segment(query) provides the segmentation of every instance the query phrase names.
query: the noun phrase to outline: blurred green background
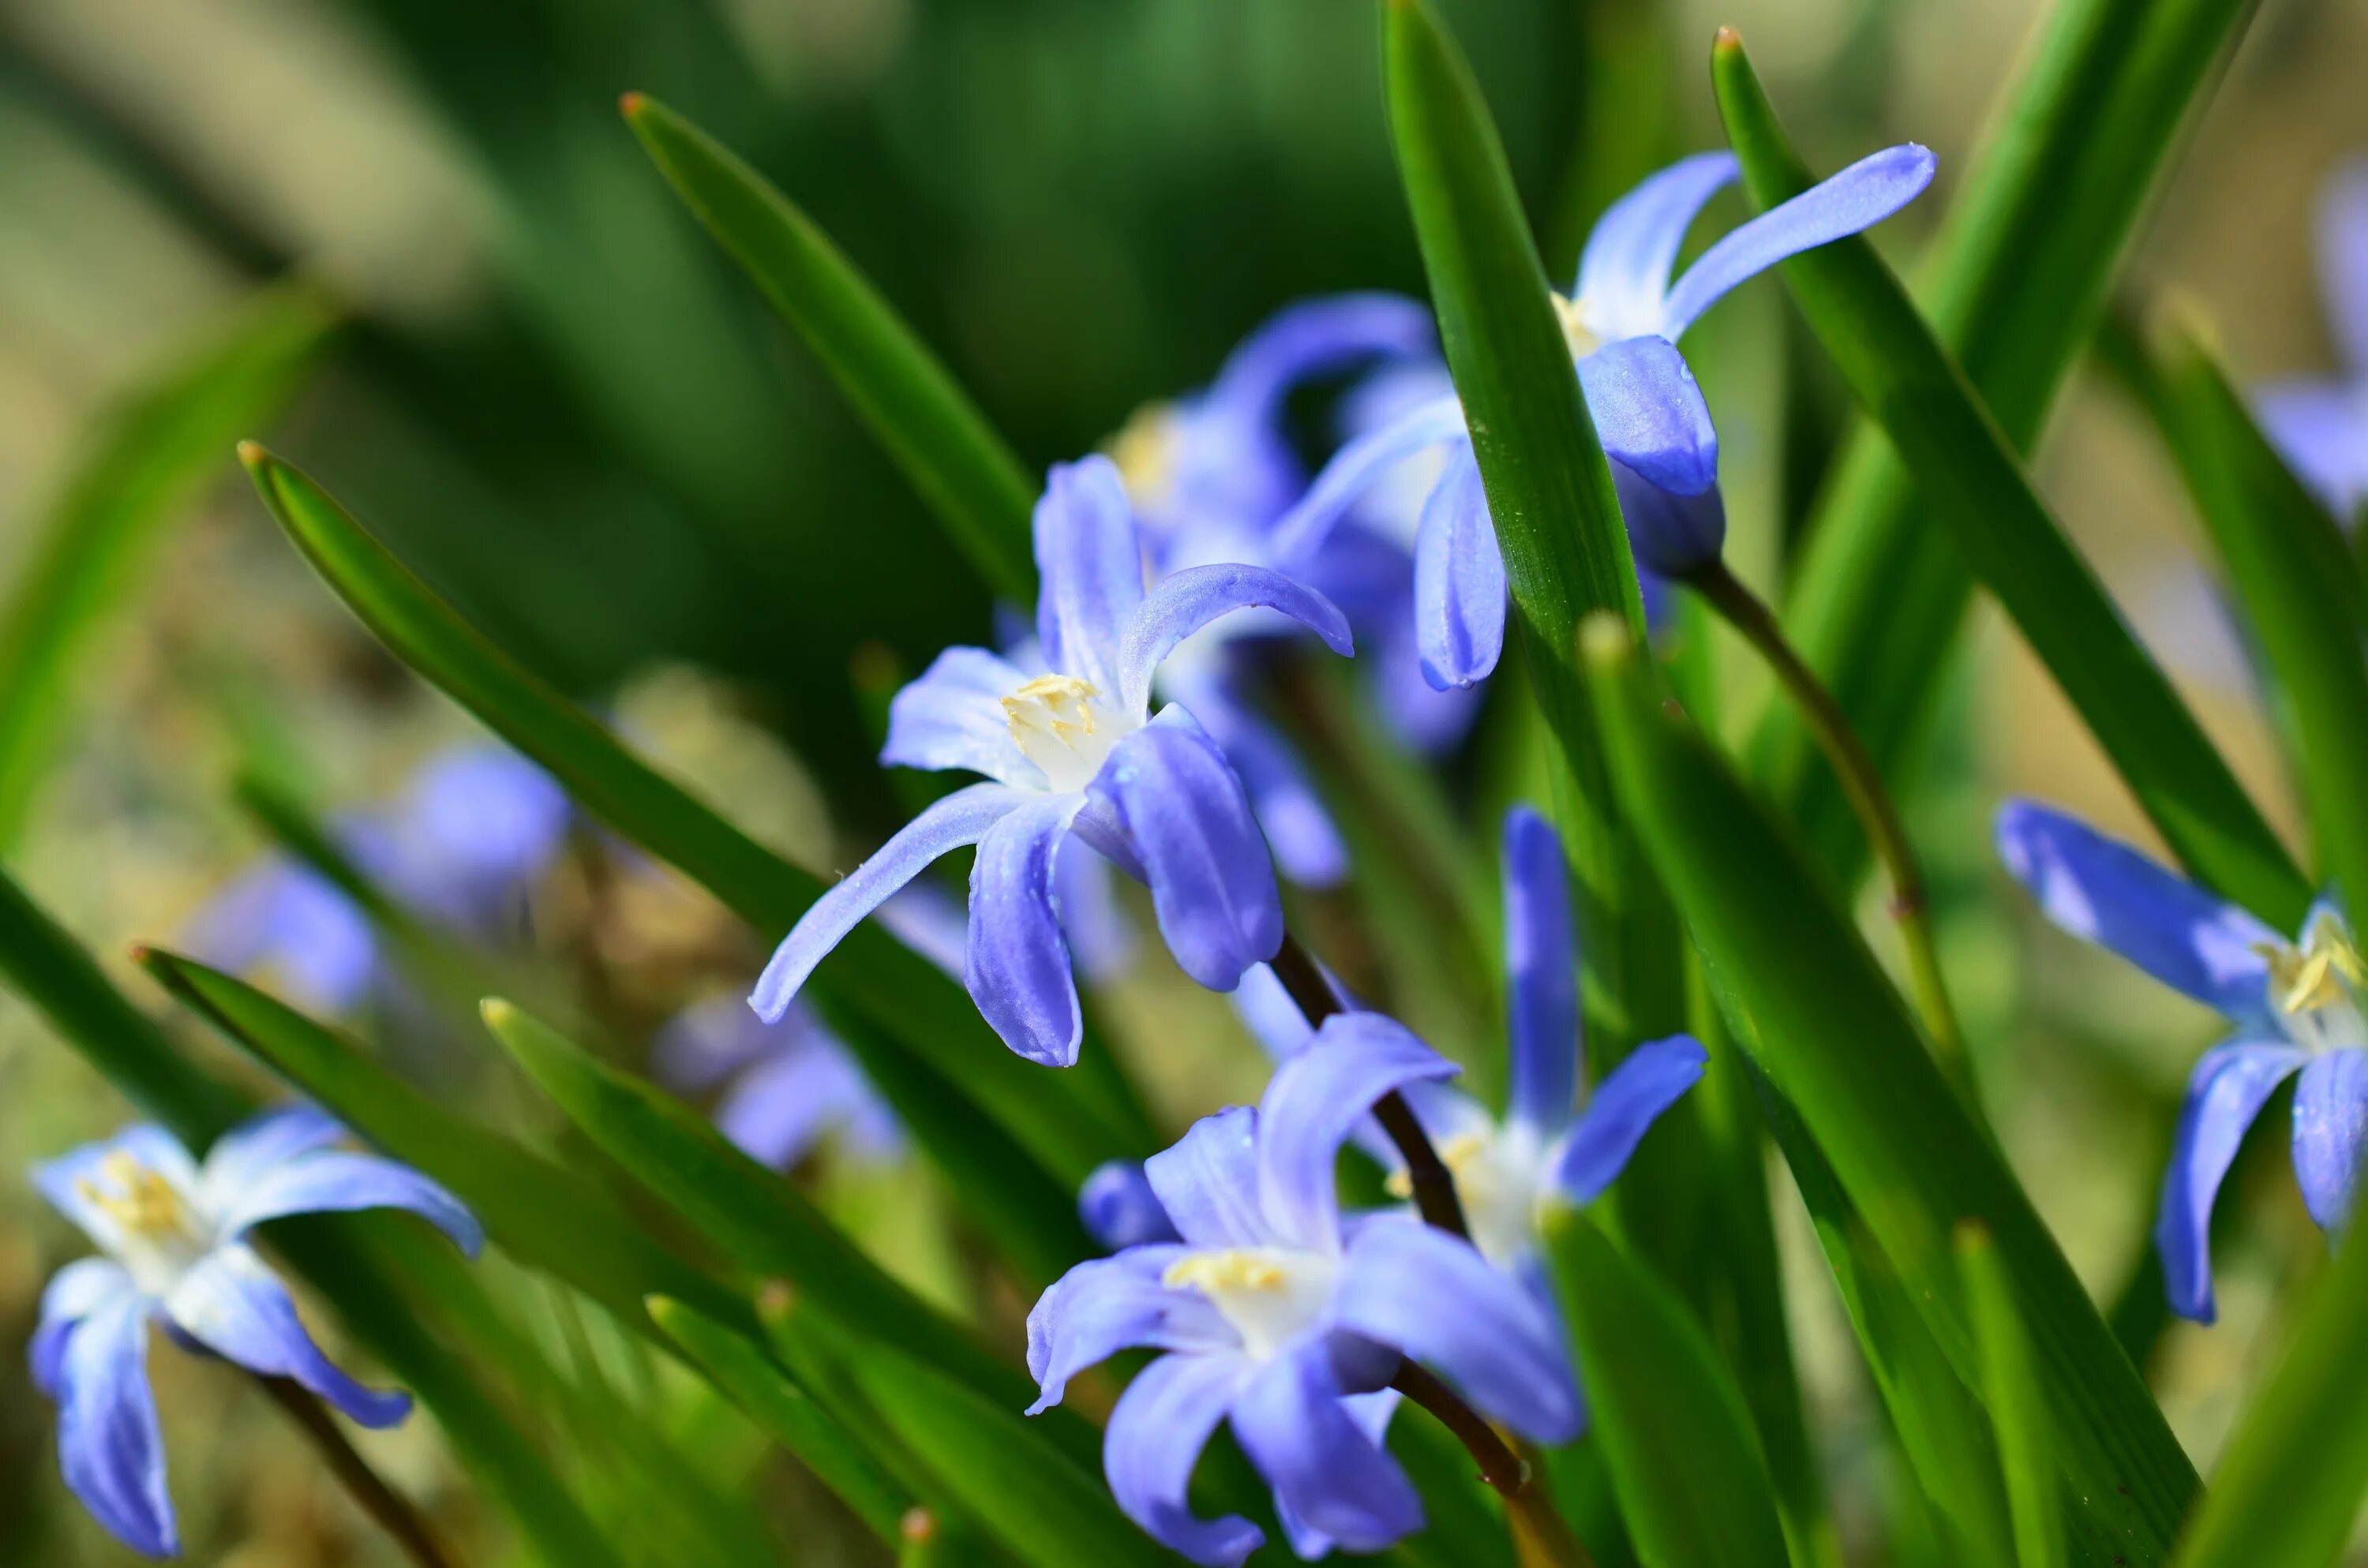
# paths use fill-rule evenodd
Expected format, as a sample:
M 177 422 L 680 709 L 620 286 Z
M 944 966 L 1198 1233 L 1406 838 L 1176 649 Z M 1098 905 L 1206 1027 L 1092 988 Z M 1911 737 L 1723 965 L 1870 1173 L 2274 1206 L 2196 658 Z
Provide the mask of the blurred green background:
M 665 187 L 614 112 L 628 86 L 667 99 L 749 158 L 815 216 L 906 314 L 1033 464 L 1091 449 L 1143 403 L 1204 381 L 1239 335 L 1300 294 L 1420 283 L 1383 126 L 1371 0 L 0 0 L 0 574 L 16 569 L 108 402 L 268 280 L 301 274 L 347 323 L 271 437 L 495 637 L 580 698 L 604 704 L 735 815 L 817 864 L 874 838 L 906 808 L 869 761 L 864 685 L 986 631 L 987 597 L 819 371 Z M 177 516 L 79 687 L 60 763 L 36 796 L 15 868 L 145 998 L 123 944 L 172 934 L 259 842 L 227 800 L 232 771 L 258 761 L 324 805 L 370 801 L 468 723 L 396 669 L 313 582 L 263 515 L 225 449 L 199 503 Z M 2039 6 L 2031 0 L 1441 0 L 1476 64 L 1554 272 L 1566 275 L 1591 214 L 1646 168 L 1717 140 L 1702 60 L 1715 25 L 1740 28 L 1804 150 L 1826 167 L 1909 138 L 1940 153 L 1939 187 L 1878 237 L 1905 264 L 1940 215 Z M 2148 1142 L 2211 1026 L 2112 961 L 2040 931 L 1987 860 L 1987 816 L 2005 791 L 2036 792 L 2139 836 L 2137 819 L 2037 667 L 1986 613 L 1917 819 L 1941 882 L 1952 969 L 2015 1163 L 2100 1297 L 2127 1275 L 2162 1156 Z M 2128 292 L 2198 296 L 2248 380 L 2328 366 L 2309 235 L 2318 182 L 2368 138 L 2364 0 L 2268 0 L 2139 244 Z M 2148 434 L 2094 377 L 2059 414 L 2040 472 L 2061 513 L 2282 824 L 2295 818 L 2234 638 L 2194 561 L 2192 521 Z M 19 1354 L 46 1274 L 80 1248 L 12 1173 L 120 1119 L 122 1106 L 12 1001 L 0 998 L 0 1562 L 72 1568 L 131 1561 L 67 1505 Z M 155 1358 L 191 1561 L 250 1567 L 387 1561 L 291 1435 L 220 1370 Z M 1697 357 L 1721 425 L 1738 558 L 1771 584 L 1847 410 L 1772 281 L 1712 317 Z M 2258 1181 L 2258 1219 L 2224 1261 L 2220 1328 L 2171 1334 L 2157 1369 L 2174 1424 L 2206 1465 L 2271 1335 L 2282 1285 L 2323 1256 L 2286 1182 Z M 1819 1263 L 1780 1183 L 1802 1338 L 1847 1535 L 1870 1536 L 1893 1481 Z M 1176 1118 L 1255 1090 L 1255 1065 L 1221 1008 L 1154 972 L 1121 1019 Z M 752 961 L 746 936 L 661 898 L 616 930 L 558 897 L 551 945 L 591 949 L 660 1008 L 681 970 Z M 368 1450 L 462 1533 L 497 1541 L 422 1420 Z M 843 1191 L 916 1274 L 947 1273 L 917 1187 Z

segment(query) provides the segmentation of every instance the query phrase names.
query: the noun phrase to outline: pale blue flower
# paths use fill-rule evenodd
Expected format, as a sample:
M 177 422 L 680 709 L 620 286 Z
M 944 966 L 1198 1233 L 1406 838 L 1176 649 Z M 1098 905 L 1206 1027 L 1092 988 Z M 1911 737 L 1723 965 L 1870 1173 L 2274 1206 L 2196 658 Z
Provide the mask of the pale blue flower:
M 172 1556 L 178 1547 L 156 1411 L 145 1371 L 150 1324 L 160 1323 L 178 1344 L 227 1359 L 263 1376 L 291 1379 L 367 1427 L 393 1426 L 409 1414 L 409 1396 L 364 1388 L 327 1360 L 307 1334 L 283 1285 L 245 1239 L 256 1224 L 301 1214 L 398 1208 L 428 1219 L 472 1256 L 483 1244 L 482 1229 L 462 1205 L 437 1184 L 390 1159 L 337 1148 L 347 1134 L 336 1121 L 308 1105 L 268 1111 L 219 1139 L 201 1165 L 166 1131 L 143 1124 L 34 1168 L 33 1181 L 50 1203 L 87 1234 L 105 1255 L 67 1265 L 49 1283 L 29 1354 L 34 1384 L 60 1405 L 59 1452 L 67 1485 L 108 1530 L 146 1555 Z
M 2317 239 L 2321 287 L 2342 368 L 2338 379 L 2298 378 L 2257 388 L 2253 398 L 2265 432 L 2294 469 L 2347 527 L 2368 495 L 2368 160 L 2342 167 L 2328 184 L 2319 212 Z

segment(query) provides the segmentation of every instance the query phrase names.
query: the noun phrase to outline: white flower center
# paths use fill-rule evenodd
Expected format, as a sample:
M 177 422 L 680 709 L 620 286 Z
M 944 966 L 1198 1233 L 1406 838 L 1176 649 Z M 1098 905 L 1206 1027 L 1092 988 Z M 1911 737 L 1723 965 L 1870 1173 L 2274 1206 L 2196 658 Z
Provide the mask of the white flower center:
M 1490 1263 L 1506 1267 L 1536 1244 L 1536 1201 L 1543 1152 L 1526 1130 L 1489 1129 L 1458 1133 L 1439 1144 L 1438 1153 L 1452 1175 L 1474 1244 Z M 1393 1196 L 1408 1199 L 1414 1195 L 1409 1174 L 1402 1168 L 1390 1176 L 1385 1185 Z
M 1023 754 L 1043 771 L 1053 792 L 1067 793 L 1082 790 L 1097 773 L 1116 742 L 1133 728 L 1102 700 L 1099 688 L 1077 676 L 1049 674 L 1030 679 L 1000 699 L 1009 731 Z
M 2368 970 L 2342 922 L 2330 912 L 2322 911 L 2305 930 L 2299 947 L 2263 947 L 2259 950 L 2268 962 L 2268 994 L 2294 1043 L 2313 1051 L 2368 1048 L 2368 1020 L 2363 1020 L 2362 994 Z
M 1280 1248 L 1240 1248 L 1195 1252 L 1172 1263 L 1162 1276 L 1162 1283 L 1171 1289 L 1192 1289 L 1209 1300 L 1240 1336 L 1245 1353 L 1258 1360 L 1269 1359 L 1285 1346 L 1321 1324 L 1332 1294 L 1338 1260 L 1324 1253 Z
M 1549 295 L 1574 359 L 1584 358 L 1603 346 L 1600 336 L 1588 324 L 1588 312 L 1584 301 L 1565 296 L 1550 290 Z
M 80 1197 L 116 1221 L 121 1234 L 116 1256 L 142 1290 L 162 1296 L 212 1244 L 207 1226 L 168 1178 L 120 1150 L 108 1154 L 97 1166 L 97 1180 L 84 1179 L 77 1185 Z

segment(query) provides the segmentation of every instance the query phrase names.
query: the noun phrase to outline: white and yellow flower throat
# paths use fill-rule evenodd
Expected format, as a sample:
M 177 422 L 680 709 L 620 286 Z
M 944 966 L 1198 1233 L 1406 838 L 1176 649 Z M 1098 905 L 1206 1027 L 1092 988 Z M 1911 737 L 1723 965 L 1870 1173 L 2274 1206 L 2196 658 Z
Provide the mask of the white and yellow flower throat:
M 2318 910 L 2294 947 L 2262 944 L 2257 949 L 2268 964 L 2268 995 L 2294 1043 L 2311 1051 L 2368 1048 L 2368 1019 L 2363 1019 L 2362 994 L 2368 986 L 2368 970 L 2343 921 L 2330 910 Z
M 1191 1289 L 1209 1300 L 1240 1336 L 1244 1352 L 1256 1359 L 1269 1359 L 1288 1344 L 1322 1323 L 1339 1266 L 1336 1256 L 1314 1251 L 1264 1247 L 1219 1249 L 1191 1253 L 1168 1266 L 1160 1282 L 1170 1289 Z
M 1008 730 L 1022 754 L 1042 770 L 1053 791 L 1065 793 L 1082 790 L 1099 769 L 1118 740 L 1135 728 L 1103 700 L 1104 694 L 1092 683 L 1072 675 L 1045 675 L 1030 679 L 1000 699 Z
M 1582 359 L 1604 346 L 1600 336 L 1588 324 L 1589 316 L 1585 301 L 1550 290 L 1549 297 L 1574 359 Z
M 1451 1173 L 1474 1244 L 1490 1263 L 1505 1267 L 1535 1244 L 1537 1233 L 1537 1199 L 1543 1152 L 1527 1128 L 1491 1127 L 1457 1132 L 1438 1143 L 1438 1153 Z M 1387 1178 L 1386 1188 L 1395 1198 L 1412 1199 L 1413 1188 L 1410 1175 L 1401 1167 Z
M 168 1178 L 120 1149 L 106 1154 L 97 1165 L 95 1179 L 85 1177 L 76 1182 L 76 1192 L 85 1201 L 114 1221 L 121 1234 L 110 1251 L 143 1290 L 161 1295 L 211 1247 L 209 1227 Z

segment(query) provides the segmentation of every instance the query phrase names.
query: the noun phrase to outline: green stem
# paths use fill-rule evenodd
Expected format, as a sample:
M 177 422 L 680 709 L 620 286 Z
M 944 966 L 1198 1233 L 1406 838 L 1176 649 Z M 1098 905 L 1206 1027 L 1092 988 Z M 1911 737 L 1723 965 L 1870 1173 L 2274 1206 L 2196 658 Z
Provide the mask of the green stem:
M 256 1381 L 310 1438 L 350 1496 L 394 1541 L 416 1568 L 450 1568 L 450 1562 L 416 1508 L 381 1479 L 347 1439 L 317 1398 L 290 1380 L 256 1374 Z
M 1905 946 L 1911 985 L 1939 1064 L 1978 1124 L 1986 1125 L 1964 1040 L 1952 1007 L 1930 926 L 1928 896 L 1908 836 L 1874 765 L 1835 699 L 1791 644 L 1771 610 L 1728 570 L 1723 560 L 1714 559 L 1685 579 L 1767 663 L 1800 710 L 1815 740 L 1835 771 L 1850 802 L 1893 884 L 1890 909 Z

